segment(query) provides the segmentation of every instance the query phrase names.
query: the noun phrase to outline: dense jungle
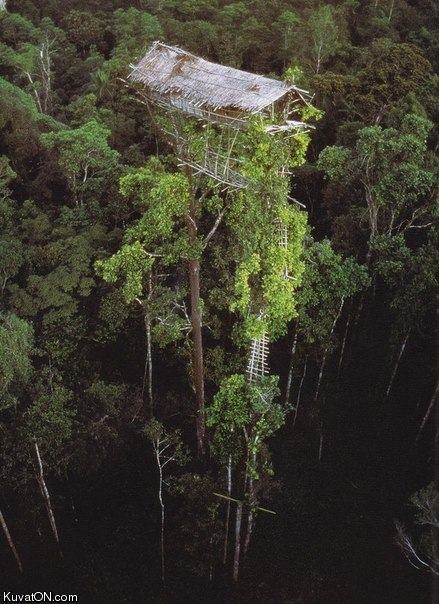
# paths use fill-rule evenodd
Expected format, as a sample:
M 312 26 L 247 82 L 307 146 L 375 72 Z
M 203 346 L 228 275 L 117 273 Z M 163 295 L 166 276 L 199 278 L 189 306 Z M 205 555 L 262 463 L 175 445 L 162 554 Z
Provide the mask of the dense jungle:
M 313 604 L 422 604 L 439 602 L 439 532 L 437 300 L 439 273 L 438 189 L 439 173 L 439 5 L 433 0 L 44 0 L 6 0 L 0 10 L 0 592 L 76 594 L 80 603 L 243 602 Z M 304 128 L 274 133 L 273 116 L 250 115 L 246 129 L 237 131 L 234 154 L 248 185 L 231 189 L 183 164 L 164 135 L 170 116 L 151 113 L 128 74 L 156 40 L 180 48 L 214 63 L 261 75 L 310 93 L 296 114 Z M 198 119 L 187 119 L 181 127 L 192 152 L 202 154 L 208 130 Z M 263 375 L 249 380 L 249 368 L 256 346 L 270 347 Z M 222 145 L 218 127 L 212 126 L 208 139 Z

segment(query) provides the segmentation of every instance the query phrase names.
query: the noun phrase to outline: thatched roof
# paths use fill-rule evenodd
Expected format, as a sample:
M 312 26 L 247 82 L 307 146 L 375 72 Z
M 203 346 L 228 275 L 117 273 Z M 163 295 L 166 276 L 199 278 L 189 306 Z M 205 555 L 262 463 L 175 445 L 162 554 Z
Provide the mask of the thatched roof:
M 210 62 L 176 47 L 172 47 L 156 41 L 137 65 L 133 66 L 129 77 L 131 81 L 142 83 L 150 93 L 155 97 L 185 101 L 198 108 L 235 110 L 245 113 L 260 113 L 281 99 L 293 98 L 305 100 L 307 93 L 285 82 Z

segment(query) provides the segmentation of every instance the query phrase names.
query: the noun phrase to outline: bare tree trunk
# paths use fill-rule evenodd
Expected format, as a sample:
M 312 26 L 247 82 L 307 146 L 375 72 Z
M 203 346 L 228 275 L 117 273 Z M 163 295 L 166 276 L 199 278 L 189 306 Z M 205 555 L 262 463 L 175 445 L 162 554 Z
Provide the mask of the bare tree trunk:
M 231 503 L 229 498 L 227 502 L 226 514 L 225 525 L 224 546 L 223 555 L 223 564 L 226 564 L 227 559 L 228 547 L 229 526 L 230 522 L 230 515 Z M 227 472 L 227 491 L 228 497 L 231 498 L 232 484 L 232 460 L 230 455 L 228 459 Z
M 389 24 L 392 18 L 394 7 L 394 0 L 392 0 L 391 3 L 389 12 L 388 17 Z
M 297 345 L 298 334 L 296 329 L 296 332 L 295 332 L 291 349 L 291 353 L 289 369 L 287 380 L 285 395 L 285 405 L 289 405 L 288 404 L 290 400 L 292 380 L 293 374 L 293 365 L 295 353 Z
M 436 438 L 433 445 L 434 449 L 433 453 L 434 457 L 434 481 L 436 489 L 439 491 L 439 448 L 437 438 Z M 432 597 L 432 604 L 436 604 L 439 600 L 439 576 L 435 573 L 432 578 L 432 589 L 431 593 Z M 433 403 L 434 411 L 434 420 L 436 435 L 439 430 L 439 405 Z M 436 556 L 439 549 L 439 540 L 438 531 L 434 530 L 432 534 L 434 542 L 433 545 Z M 439 388 L 439 380 L 438 380 L 432 399 L 433 401 L 437 400 L 437 396 Z M 437 375 L 439 375 L 439 357 L 436 357 L 436 365 Z M 439 301 L 439 295 L 437 295 L 436 300 L 437 304 Z M 436 319 L 438 316 L 436 313 Z
M 158 449 L 155 450 L 156 456 L 157 464 L 159 472 L 159 482 L 158 497 L 160 505 L 161 511 L 160 538 L 160 548 L 161 570 L 161 579 L 164 586 L 165 583 L 165 552 L 164 539 L 165 517 L 165 510 L 162 493 L 163 491 L 163 476 L 162 467 L 159 456 Z
M 191 317 L 193 348 L 193 369 L 197 408 L 196 422 L 198 451 L 201 455 L 204 451 L 205 429 L 205 412 L 204 375 L 203 350 L 202 333 L 202 320 L 200 290 L 200 264 L 198 260 L 191 260 L 189 263 L 189 272 L 191 296 Z
M 386 392 L 385 396 L 385 400 L 387 399 L 390 393 L 399 365 L 402 356 L 404 351 L 410 334 L 410 330 L 409 330 L 406 335 L 403 341 L 393 369 L 389 383 Z
M 350 324 L 352 312 L 350 311 L 349 311 L 346 322 L 346 325 L 343 338 L 342 343 L 339 360 L 337 372 L 337 377 L 340 373 L 340 371 L 342 366 L 345 348 Z
M 9 546 L 13 554 L 16 561 L 19 572 L 22 573 L 23 569 L 20 557 L 13 541 L 4 518 L 2 511 L 0 509 L 0 523 L 2 526 L 3 531 L 5 535 Z
M 147 382 L 148 392 L 148 407 L 147 411 L 152 419 L 154 416 L 153 389 L 153 369 L 151 325 L 150 304 L 152 297 L 153 288 L 152 287 L 152 271 L 149 272 L 148 287 L 148 294 L 146 304 L 145 304 L 138 300 L 143 308 L 146 339 L 146 346 L 147 350 L 146 355 L 142 391 L 142 399 L 144 399 L 145 387 Z
M 236 512 L 235 535 L 235 547 L 233 569 L 233 578 L 234 582 L 237 582 L 239 577 L 240 551 L 241 545 L 241 535 L 242 513 L 243 503 L 238 501 Z
M 147 374 L 148 392 L 148 396 L 150 418 L 154 416 L 153 393 L 152 388 L 153 384 L 152 382 L 153 378 L 152 371 L 152 353 L 151 330 L 151 320 L 149 311 L 148 309 L 145 313 L 146 345 L 147 343 L 147 355 L 145 369 L 145 378 Z
M 306 374 L 307 366 L 307 357 L 306 356 L 304 366 L 297 396 L 296 401 L 296 405 L 294 418 L 293 425 L 295 425 L 297 419 L 302 389 Z
M 59 546 L 59 537 L 54 514 L 49 493 L 44 477 L 43 467 L 40 453 L 38 444 L 35 439 L 35 448 L 38 465 L 39 473 L 37 477 L 38 482 L 45 502 L 46 508 L 48 515 L 51 528 L 55 539 Z
M 250 508 L 248 513 L 246 533 L 244 543 L 244 554 L 246 555 L 248 551 L 252 534 L 254 526 L 254 513 L 252 508 Z
M 314 397 L 314 401 L 317 401 L 321 383 L 322 377 L 327 355 L 327 348 L 326 348 L 323 355 L 322 361 L 320 367 L 316 390 Z M 337 322 L 340 316 L 344 303 L 344 299 L 342 297 L 340 306 L 336 316 L 333 322 L 329 335 L 329 339 L 330 339 L 334 331 Z
M 247 521 L 246 533 L 244 541 L 244 554 L 247 554 L 254 526 L 254 514 L 253 507 L 255 504 L 254 481 L 250 473 L 249 475 L 248 486 L 249 510 L 248 514 Z M 256 465 L 256 453 L 253 453 L 253 467 L 257 466 Z
M 327 353 L 327 349 L 325 349 L 320 366 L 316 389 L 314 397 L 314 401 L 317 401 L 319 393 L 321 381 L 322 379 Z
M 43 107 L 44 113 L 50 113 L 52 108 L 52 81 L 51 58 L 50 53 L 52 44 L 47 37 L 41 45 L 39 50 L 40 58 L 41 76 L 43 92 Z
M 421 433 L 424 428 L 424 427 L 430 416 L 435 404 L 439 390 L 439 380 L 438 380 L 433 394 L 430 401 L 429 405 L 425 414 L 422 421 L 416 437 L 415 442 L 419 440 Z
M 320 463 L 322 458 L 323 444 L 324 439 L 323 430 L 323 422 L 321 422 L 320 425 L 320 431 L 319 450 L 319 463 Z
M 197 410 L 196 411 L 196 424 L 198 453 L 203 455 L 204 451 L 205 429 L 205 403 L 204 380 L 203 342 L 202 337 L 202 314 L 200 292 L 200 262 L 198 258 L 193 258 L 188 261 L 188 268 L 190 288 L 192 337 L 193 349 L 192 353 L 193 359 L 193 376 Z M 187 175 L 191 192 L 190 208 L 186 218 L 186 222 L 190 243 L 196 250 L 197 244 L 197 225 L 196 221 L 197 213 L 197 206 L 193 190 L 191 169 L 187 167 Z

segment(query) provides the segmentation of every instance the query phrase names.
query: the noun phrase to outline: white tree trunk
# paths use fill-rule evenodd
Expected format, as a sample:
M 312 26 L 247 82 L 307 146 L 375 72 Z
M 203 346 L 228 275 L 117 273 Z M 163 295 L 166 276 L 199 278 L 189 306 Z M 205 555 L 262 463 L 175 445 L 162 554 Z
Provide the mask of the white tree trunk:
M 297 419 L 301 396 L 302 389 L 306 374 L 307 368 L 307 357 L 306 356 L 304 366 L 300 383 L 296 400 L 296 405 L 294 418 L 293 425 L 295 425 Z
M 44 499 L 47 512 L 49 519 L 50 525 L 55 539 L 59 546 L 59 537 L 54 514 L 49 493 L 44 477 L 43 467 L 40 453 L 38 444 L 35 439 L 35 448 L 38 465 L 39 473 L 37 477 L 38 482 Z
M 20 557 L 13 541 L 4 518 L 2 511 L 0 509 L 0 523 L 2 526 L 3 531 L 5 535 L 9 546 L 13 554 L 16 561 L 19 572 L 22 573 L 23 569 Z
M 403 341 L 396 360 L 386 392 L 385 399 L 387 399 L 390 393 L 399 365 L 402 356 L 404 351 L 410 334 L 410 330 L 409 330 L 406 335 Z
M 242 514 L 242 510 L 243 506 L 242 502 L 238 502 L 236 512 L 235 535 L 235 547 L 233 569 L 233 578 L 234 582 L 237 582 L 239 577 L 240 553 L 241 543 L 241 534 Z
M 434 407 L 437 397 L 439 390 L 439 380 L 438 380 L 433 394 L 426 412 L 424 416 L 417 434 L 415 441 L 416 442 L 418 441 L 422 431 L 424 429 L 425 425 L 429 418 Z
M 228 541 L 230 518 L 230 514 L 231 504 L 230 499 L 227 502 L 226 514 L 225 525 L 224 546 L 223 553 L 223 564 L 226 564 L 227 559 L 228 547 Z M 228 459 L 227 470 L 227 491 L 228 497 L 231 497 L 232 485 L 232 460 L 230 455 Z
M 322 361 L 320 367 L 316 390 L 314 397 L 314 401 L 317 401 L 323 374 L 325 364 L 327 355 L 327 348 L 326 348 L 323 355 Z M 329 335 L 329 339 L 330 339 L 334 331 L 337 322 L 341 314 L 344 303 L 344 298 L 342 298 L 339 309 L 335 318 L 332 325 Z
M 165 516 L 165 510 L 162 493 L 163 491 L 163 474 L 157 445 L 156 452 L 156 457 L 159 473 L 159 482 L 158 497 L 160 505 L 161 511 L 160 534 L 160 547 L 161 569 L 161 575 L 162 583 L 165 584 L 165 555 L 164 538 Z
M 342 366 L 344 354 L 347 338 L 348 333 L 352 314 L 351 311 L 350 311 L 347 317 L 346 324 L 340 354 L 337 372 L 337 375 L 339 375 Z

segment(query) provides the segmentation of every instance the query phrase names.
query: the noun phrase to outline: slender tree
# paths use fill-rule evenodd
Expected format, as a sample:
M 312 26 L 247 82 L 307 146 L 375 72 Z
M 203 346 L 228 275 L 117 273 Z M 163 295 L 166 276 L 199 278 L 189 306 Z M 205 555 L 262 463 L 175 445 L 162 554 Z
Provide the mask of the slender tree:
M 162 583 L 165 584 L 165 505 L 163 496 L 164 484 L 164 468 L 170 463 L 176 463 L 180 464 L 184 463 L 186 456 L 179 433 L 166 431 L 162 424 L 157 419 L 153 419 L 145 426 L 145 433 L 152 446 L 157 466 L 159 479 L 158 488 L 158 498 L 160 506 L 160 555 L 161 577 Z

